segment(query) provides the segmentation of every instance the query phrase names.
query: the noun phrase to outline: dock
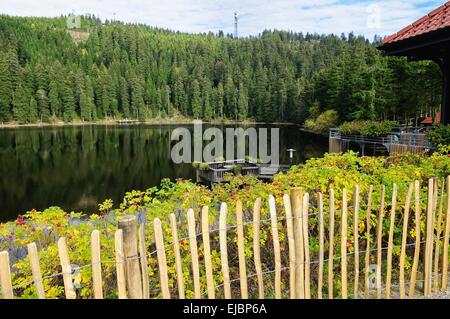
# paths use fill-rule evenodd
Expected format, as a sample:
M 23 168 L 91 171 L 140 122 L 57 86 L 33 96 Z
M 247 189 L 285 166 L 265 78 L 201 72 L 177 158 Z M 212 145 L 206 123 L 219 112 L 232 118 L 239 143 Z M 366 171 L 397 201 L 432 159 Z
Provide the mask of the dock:
M 122 120 L 117 120 L 117 123 L 120 125 L 126 125 L 137 124 L 141 122 L 138 120 L 124 119 Z
M 246 176 L 252 176 L 259 179 L 268 181 L 272 180 L 275 175 L 282 172 L 287 172 L 291 165 L 281 165 L 259 164 L 247 160 L 239 159 L 238 160 L 220 161 L 205 163 L 202 168 L 197 167 L 196 172 L 197 182 L 203 182 L 212 185 L 212 184 L 225 182 L 225 174 L 232 174 Z

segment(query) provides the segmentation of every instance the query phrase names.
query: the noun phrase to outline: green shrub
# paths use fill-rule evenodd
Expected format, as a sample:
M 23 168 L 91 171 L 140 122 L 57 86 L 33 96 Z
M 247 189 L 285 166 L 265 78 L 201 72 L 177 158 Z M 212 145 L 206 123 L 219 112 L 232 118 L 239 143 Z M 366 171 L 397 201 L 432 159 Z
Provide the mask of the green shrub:
M 440 125 L 436 126 L 431 130 L 427 132 L 427 137 L 430 142 L 435 146 L 444 145 L 450 145 L 450 125 Z
M 178 225 L 181 256 L 187 298 L 194 297 L 194 287 L 190 271 L 192 262 L 186 222 L 186 212 L 191 207 L 198 215 L 204 205 L 209 207 L 210 222 L 217 221 L 220 203 L 225 202 L 228 206 L 227 222 L 231 225 L 236 225 L 236 200 L 241 200 L 245 221 L 252 221 L 253 206 L 256 198 L 261 198 L 261 215 L 260 242 L 264 269 L 273 269 L 273 246 L 271 239 L 270 217 L 268 203 L 269 194 L 275 196 L 278 217 L 285 216 L 283 195 L 288 194 L 293 187 L 301 187 L 310 194 L 311 207 L 309 211 L 314 217 L 309 218 L 311 260 L 317 260 L 317 235 L 318 231 L 317 206 L 317 193 L 322 192 L 325 212 L 329 211 L 330 204 L 328 194 L 331 187 L 335 190 L 335 206 L 338 219 L 342 206 L 342 189 L 346 187 L 349 201 L 349 221 L 353 214 L 352 201 L 354 185 L 359 185 L 361 196 L 359 238 L 367 236 L 365 226 L 367 195 L 370 185 L 373 185 L 373 209 L 371 217 L 372 224 L 376 226 L 382 183 L 386 186 L 386 202 L 391 198 L 393 182 L 398 185 L 398 219 L 394 232 L 395 240 L 401 238 L 401 215 L 409 184 L 415 180 L 420 181 L 421 211 L 421 224 L 426 225 L 426 190 L 428 179 L 435 176 L 442 178 L 450 174 L 450 157 L 439 152 L 429 156 L 418 154 L 406 154 L 387 157 L 359 157 L 354 151 L 343 154 L 327 154 L 323 157 L 309 160 L 304 164 L 292 167 L 286 174 L 277 174 L 272 182 L 267 183 L 250 176 L 226 176 L 226 183 L 215 185 L 212 189 L 181 179 L 174 182 L 164 179 L 159 187 L 153 187 L 145 191 L 128 191 L 119 207 L 115 209 L 111 220 L 98 214 L 68 213 L 55 206 L 41 212 L 33 210 L 11 222 L 0 224 L 0 251 L 18 247 L 22 248 L 33 241 L 38 245 L 40 262 L 46 298 L 61 298 L 65 296 L 62 276 L 49 277 L 61 271 L 58 254 L 57 239 L 63 236 L 67 238 L 68 252 L 71 263 L 83 266 L 91 263 L 90 233 L 95 229 L 99 230 L 101 236 L 102 270 L 105 298 L 117 298 L 117 293 L 114 236 L 120 216 L 131 214 L 138 215 L 145 213 L 140 219 L 146 221 L 145 236 L 148 252 L 154 251 L 153 219 L 158 217 L 162 222 L 166 250 L 170 289 L 173 296 L 177 296 L 177 284 L 172 232 L 169 221 L 171 212 L 180 217 Z M 12 260 L 14 294 L 16 298 L 37 298 L 28 257 L 20 260 Z M 211 255 L 215 286 L 223 282 L 221 266 L 218 231 L 211 231 Z M 148 258 L 151 298 L 160 298 L 157 255 L 148 253 Z M 80 270 L 82 287 L 76 290 L 80 298 L 92 298 L 92 267 L 85 267 Z M 253 257 L 252 240 L 253 224 L 248 222 L 244 226 L 246 259 L 251 261 Z M 288 252 L 288 242 L 285 221 L 279 220 L 280 250 Z M 237 238 L 236 232 L 232 230 L 227 233 L 227 242 L 231 253 L 235 254 Z M 239 278 L 239 264 L 236 258 L 230 258 L 229 262 L 231 278 Z M 110 211 L 112 202 L 108 201 L 101 205 L 101 211 Z M 206 291 L 206 276 L 201 272 L 201 290 Z M 384 241 L 389 231 L 389 224 L 385 222 L 382 231 Z M 289 254 L 282 253 L 282 265 L 289 265 Z M 264 284 L 267 291 L 273 290 L 273 280 L 267 280 Z M 340 265 L 337 261 L 335 266 L 336 282 L 339 282 Z M 199 243 L 199 258 L 204 259 L 203 245 Z M 339 233 L 335 233 L 335 248 L 340 242 Z M 414 231 L 415 220 L 410 214 L 410 225 Z M 415 235 L 411 232 L 407 242 L 413 242 Z M 74 219 L 83 219 L 83 223 L 72 223 Z M 233 295 L 239 295 L 239 288 L 234 288 Z M 398 258 L 394 258 L 395 267 L 398 267 Z M 219 297 L 223 296 L 220 289 L 216 291 Z M 377 228 L 372 226 L 372 237 Z M 390 208 L 386 205 L 386 215 Z M 393 253 L 398 257 L 398 250 Z
M 339 127 L 341 135 L 361 135 L 369 137 L 379 137 L 388 135 L 392 130 L 394 128 L 398 126 L 398 123 L 394 121 L 365 121 L 357 120 L 359 121 L 346 122 Z
M 334 110 L 328 110 L 321 114 L 317 117 L 312 119 L 311 118 L 306 120 L 305 124 L 305 128 L 316 132 L 322 133 L 326 133 L 331 128 L 335 128 L 338 124 L 338 119 L 339 121 L 338 113 Z

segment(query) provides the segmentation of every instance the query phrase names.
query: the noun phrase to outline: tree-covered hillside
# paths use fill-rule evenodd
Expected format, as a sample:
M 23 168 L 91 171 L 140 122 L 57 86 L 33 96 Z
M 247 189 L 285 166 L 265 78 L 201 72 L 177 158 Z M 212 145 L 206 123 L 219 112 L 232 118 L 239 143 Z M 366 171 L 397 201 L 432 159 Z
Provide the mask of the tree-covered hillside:
M 0 16 L 0 122 L 16 121 L 21 123 L 82 120 L 89 121 L 111 118 L 151 118 L 181 116 L 207 119 L 251 119 L 261 121 L 292 121 L 301 123 L 308 117 L 315 117 L 327 110 L 337 110 L 340 121 L 361 118 L 394 118 L 409 116 L 439 107 L 441 90 L 439 69 L 431 62 L 408 63 L 405 59 L 382 57 L 375 45 L 360 37 L 353 36 L 317 35 L 277 31 L 265 31 L 260 36 L 235 40 L 228 36 L 210 34 L 194 35 L 117 22 L 103 23 L 94 17 L 82 17 L 81 29 L 69 32 L 66 25 L 66 18 L 29 18 Z

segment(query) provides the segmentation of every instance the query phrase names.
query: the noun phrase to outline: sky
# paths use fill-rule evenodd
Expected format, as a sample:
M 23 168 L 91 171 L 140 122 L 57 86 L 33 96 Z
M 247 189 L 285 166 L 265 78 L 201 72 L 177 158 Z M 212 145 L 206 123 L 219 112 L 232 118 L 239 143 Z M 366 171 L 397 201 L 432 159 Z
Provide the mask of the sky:
M 274 29 L 301 32 L 333 33 L 337 34 L 353 32 L 373 39 L 375 34 L 384 36 L 393 34 L 446 2 L 447 1 L 406 0 L 271 0 L 134 0 L 0 0 L 0 14 L 23 16 L 43 16 L 50 17 L 73 13 L 78 14 L 92 13 L 103 19 L 114 19 L 134 23 L 142 23 L 153 26 L 189 33 L 216 32 L 222 30 L 226 33 L 234 33 L 234 11 L 239 12 L 239 36 L 257 35 L 266 29 Z

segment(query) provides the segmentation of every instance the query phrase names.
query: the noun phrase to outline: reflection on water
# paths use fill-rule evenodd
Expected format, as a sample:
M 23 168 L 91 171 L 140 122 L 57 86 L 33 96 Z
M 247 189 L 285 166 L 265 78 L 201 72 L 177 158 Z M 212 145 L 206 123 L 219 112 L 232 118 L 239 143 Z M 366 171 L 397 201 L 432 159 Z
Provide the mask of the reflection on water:
M 19 214 L 34 208 L 40 210 L 50 206 L 59 206 L 67 210 L 96 211 L 98 203 L 110 197 L 117 206 L 125 192 L 135 189 L 143 190 L 150 187 L 159 185 L 162 178 L 175 179 L 181 177 L 188 179 L 195 179 L 195 172 L 190 164 L 174 164 L 170 159 L 171 142 L 170 135 L 175 126 L 165 125 L 160 126 L 135 125 L 131 126 L 81 126 L 8 129 L 0 130 L 0 220 L 4 221 L 15 218 Z M 293 148 L 297 150 L 294 154 L 293 164 L 304 162 L 308 158 L 320 156 L 327 150 L 327 139 L 301 132 L 295 126 L 280 126 L 280 163 L 290 163 L 286 149 Z M 184 126 L 192 130 L 193 126 Z M 272 126 L 257 126 L 270 128 Z

